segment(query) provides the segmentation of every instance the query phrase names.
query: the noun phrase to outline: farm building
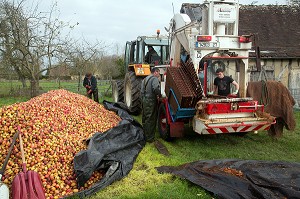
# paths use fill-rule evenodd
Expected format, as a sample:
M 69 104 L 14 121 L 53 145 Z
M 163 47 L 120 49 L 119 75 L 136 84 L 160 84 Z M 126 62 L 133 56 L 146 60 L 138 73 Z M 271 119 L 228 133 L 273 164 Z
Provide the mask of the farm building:
M 300 13 L 300 6 L 272 5 L 262 5 L 258 6 L 248 5 L 244 5 L 240 7 L 239 30 L 239 34 L 242 35 L 251 33 L 257 36 L 253 43 L 254 47 L 257 46 L 260 52 L 260 62 L 262 71 L 257 71 L 256 62 L 256 55 L 253 50 L 250 54 L 250 60 L 249 67 L 251 70 L 251 74 L 250 81 L 266 80 L 264 79 L 281 81 L 290 91 L 298 105 L 300 104 L 300 44 L 299 40 L 300 36 L 300 19 L 299 21 Z

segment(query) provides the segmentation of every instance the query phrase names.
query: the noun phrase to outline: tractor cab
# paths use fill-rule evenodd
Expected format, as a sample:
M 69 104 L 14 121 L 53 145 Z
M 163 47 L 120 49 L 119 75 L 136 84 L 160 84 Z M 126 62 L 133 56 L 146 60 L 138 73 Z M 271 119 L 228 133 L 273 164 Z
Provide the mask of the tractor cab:
M 134 69 L 136 63 L 137 64 L 142 64 L 146 65 L 147 63 L 151 67 L 155 65 L 162 65 L 168 63 L 169 49 L 168 44 L 169 46 L 169 42 L 168 38 L 162 37 L 157 37 L 141 36 L 136 39 L 137 40 L 131 41 L 126 43 L 125 54 L 125 68 L 126 70 L 130 70 Z M 156 52 L 155 55 L 149 56 L 150 57 L 146 60 L 146 56 L 149 49 L 149 48 L 153 48 L 152 50 Z M 147 75 L 149 74 L 144 74 Z

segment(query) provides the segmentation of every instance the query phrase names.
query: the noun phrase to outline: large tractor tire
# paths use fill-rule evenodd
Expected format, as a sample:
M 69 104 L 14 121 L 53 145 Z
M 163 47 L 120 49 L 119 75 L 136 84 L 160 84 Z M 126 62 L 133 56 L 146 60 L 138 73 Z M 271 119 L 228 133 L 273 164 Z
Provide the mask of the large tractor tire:
M 135 73 L 130 71 L 131 72 L 126 73 L 124 83 L 124 102 L 128 109 L 131 114 L 136 115 L 140 114 L 142 109 L 142 105 L 141 101 L 140 94 L 141 83 L 143 78 L 139 77 L 136 76 Z
M 124 102 L 124 80 L 114 80 L 116 81 L 112 81 L 112 94 L 113 102 Z
M 168 124 L 166 112 L 166 108 L 164 104 L 162 104 L 164 103 L 160 104 L 158 112 L 158 118 L 157 122 L 158 130 L 160 134 L 161 138 L 167 141 L 171 141 L 172 140 L 170 136 L 170 125 Z

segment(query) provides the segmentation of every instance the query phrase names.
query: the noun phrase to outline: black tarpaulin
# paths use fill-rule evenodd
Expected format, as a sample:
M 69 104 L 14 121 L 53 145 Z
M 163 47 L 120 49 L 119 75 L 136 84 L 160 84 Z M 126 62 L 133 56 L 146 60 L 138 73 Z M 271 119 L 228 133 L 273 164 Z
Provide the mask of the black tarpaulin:
M 236 198 L 255 199 L 253 198 L 264 199 L 262 198 L 269 199 L 300 198 L 300 163 L 282 162 L 278 161 L 274 162 L 270 161 L 242 160 L 235 160 L 237 159 L 230 160 L 212 160 L 198 161 L 175 167 L 173 166 L 163 166 L 157 168 L 158 172 L 163 173 L 171 173 L 181 178 L 186 179 L 195 184 L 200 186 L 208 191 L 213 193 L 217 198 L 235 199 Z
M 74 158 L 74 168 L 77 179 L 78 186 L 81 187 L 89 180 L 94 171 L 101 169 L 105 170 L 106 172 L 102 179 L 90 188 L 75 194 L 81 197 L 88 196 L 102 189 L 115 181 L 119 180 L 128 174 L 132 168 L 136 158 L 145 145 L 145 139 L 143 130 L 141 125 L 136 121 L 125 111 L 122 108 L 119 104 L 104 101 L 104 106 L 109 110 L 116 112 L 122 119 L 122 120 L 117 126 L 102 133 L 95 133 L 88 141 L 88 148 L 76 154 Z

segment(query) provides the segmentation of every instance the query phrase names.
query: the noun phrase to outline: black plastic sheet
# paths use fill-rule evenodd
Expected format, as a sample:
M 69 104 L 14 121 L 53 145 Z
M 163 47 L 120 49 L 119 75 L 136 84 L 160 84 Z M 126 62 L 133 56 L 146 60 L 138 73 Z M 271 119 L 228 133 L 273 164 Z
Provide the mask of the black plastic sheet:
M 88 189 L 80 192 L 77 195 L 81 197 L 89 196 L 95 193 L 116 181 L 119 180 L 128 174 L 132 168 L 136 158 L 145 145 L 145 139 L 142 127 L 135 119 L 126 112 L 120 104 L 103 101 L 104 105 L 106 109 L 116 112 L 122 119 L 122 120 L 117 126 L 102 133 L 95 133 L 88 141 L 88 148 L 76 154 L 74 158 L 74 168 L 77 179 L 78 186 L 81 187 L 89 180 L 94 171 L 101 169 L 107 171 L 101 180 Z
M 186 179 L 212 193 L 218 198 L 234 199 L 236 198 L 255 199 L 253 198 L 264 199 L 262 198 L 269 199 L 300 198 L 300 163 L 285 162 L 275 161 L 277 162 L 267 161 L 245 160 L 228 159 L 226 160 L 208 160 L 189 163 L 177 167 L 169 166 L 157 167 L 158 172 L 163 173 L 171 173 L 181 178 Z

